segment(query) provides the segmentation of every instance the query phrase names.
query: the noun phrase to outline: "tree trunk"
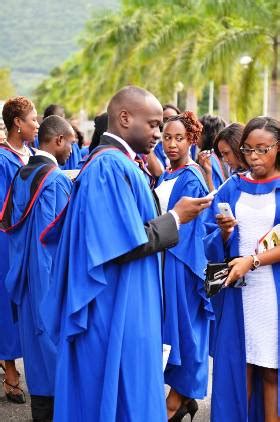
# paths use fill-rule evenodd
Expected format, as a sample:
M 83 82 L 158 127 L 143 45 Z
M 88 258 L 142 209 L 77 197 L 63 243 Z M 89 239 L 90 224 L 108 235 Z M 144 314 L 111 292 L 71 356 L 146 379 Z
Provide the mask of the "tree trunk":
M 272 80 L 270 86 L 269 91 L 268 112 L 268 116 L 272 117 L 276 119 L 280 120 L 280 81 L 278 80 Z
M 280 74 L 279 57 L 279 53 L 280 37 L 276 36 L 273 40 L 273 65 L 271 78 L 271 82 L 269 90 L 268 107 L 268 115 L 273 118 L 280 119 Z
M 228 123 L 230 122 L 230 99 L 229 86 L 227 85 L 221 85 L 219 88 L 219 98 L 218 102 L 219 116 L 223 119 Z
M 194 88 L 191 87 L 187 89 L 186 102 L 186 110 L 191 111 L 192 111 L 195 113 L 197 113 L 197 99 L 196 94 Z

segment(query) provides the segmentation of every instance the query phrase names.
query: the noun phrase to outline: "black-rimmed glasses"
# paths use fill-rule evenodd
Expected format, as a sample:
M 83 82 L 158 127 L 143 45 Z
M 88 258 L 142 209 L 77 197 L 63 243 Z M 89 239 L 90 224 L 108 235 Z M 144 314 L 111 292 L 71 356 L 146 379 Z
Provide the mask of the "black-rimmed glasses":
M 263 155 L 267 153 L 274 147 L 278 144 L 278 141 L 273 144 L 267 147 L 261 147 L 253 148 L 243 147 L 245 146 L 240 147 L 240 151 L 245 155 L 250 155 L 254 152 L 259 155 Z

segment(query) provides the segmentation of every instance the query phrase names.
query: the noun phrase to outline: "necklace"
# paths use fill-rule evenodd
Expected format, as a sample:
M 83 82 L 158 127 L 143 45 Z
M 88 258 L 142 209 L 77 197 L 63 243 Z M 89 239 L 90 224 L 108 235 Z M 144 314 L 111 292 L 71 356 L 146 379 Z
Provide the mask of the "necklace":
M 29 156 L 30 154 L 30 150 L 25 146 L 27 145 L 23 144 L 23 147 L 19 149 L 15 148 L 7 141 L 3 142 L 6 143 L 11 149 L 19 154 L 25 156 Z

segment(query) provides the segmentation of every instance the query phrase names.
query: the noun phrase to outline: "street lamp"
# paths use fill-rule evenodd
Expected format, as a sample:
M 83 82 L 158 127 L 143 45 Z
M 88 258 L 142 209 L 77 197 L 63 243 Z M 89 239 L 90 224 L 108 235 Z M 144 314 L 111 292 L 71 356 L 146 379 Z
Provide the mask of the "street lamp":
M 253 60 L 249 55 L 245 55 L 241 57 L 239 61 L 239 63 L 245 67 L 246 69 L 248 66 Z
M 174 105 L 178 106 L 178 93 L 182 91 L 184 88 L 184 84 L 180 81 L 179 81 L 175 83 L 174 96 Z

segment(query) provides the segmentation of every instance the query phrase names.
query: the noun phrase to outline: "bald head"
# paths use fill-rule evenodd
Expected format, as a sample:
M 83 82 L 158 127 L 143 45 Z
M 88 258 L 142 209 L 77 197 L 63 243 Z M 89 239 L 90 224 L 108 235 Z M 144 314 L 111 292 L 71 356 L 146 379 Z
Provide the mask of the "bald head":
M 148 103 L 152 103 L 160 109 L 162 109 L 161 104 L 153 94 L 146 90 L 142 88 L 135 86 L 127 86 L 118 91 L 112 98 L 109 103 L 107 110 L 108 114 L 108 125 L 109 129 L 114 124 L 118 118 L 120 112 L 124 109 L 128 111 L 132 114 L 136 112 L 140 108 L 144 106 Z
M 136 153 L 149 153 L 158 138 L 160 137 L 159 126 L 162 121 L 162 106 L 155 96 L 146 90 L 135 86 L 127 86 L 118 91 L 112 98 L 107 108 L 108 114 L 108 131 L 119 136 L 127 142 Z

